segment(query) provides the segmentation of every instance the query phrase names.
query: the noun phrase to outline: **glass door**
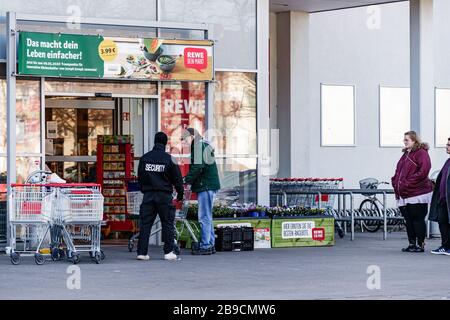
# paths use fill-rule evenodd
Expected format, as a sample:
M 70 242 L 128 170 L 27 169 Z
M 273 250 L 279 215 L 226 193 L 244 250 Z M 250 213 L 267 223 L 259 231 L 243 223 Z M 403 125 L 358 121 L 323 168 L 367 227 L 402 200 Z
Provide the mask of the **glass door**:
M 96 170 L 95 166 L 96 162 L 97 136 L 114 134 L 115 102 L 113 99 L 106 100 L 92 99 L 86 99 L 46 98 L 45 125 L 46 166 L 53 172 L 69 183 L 79 183 L 96 182 Z

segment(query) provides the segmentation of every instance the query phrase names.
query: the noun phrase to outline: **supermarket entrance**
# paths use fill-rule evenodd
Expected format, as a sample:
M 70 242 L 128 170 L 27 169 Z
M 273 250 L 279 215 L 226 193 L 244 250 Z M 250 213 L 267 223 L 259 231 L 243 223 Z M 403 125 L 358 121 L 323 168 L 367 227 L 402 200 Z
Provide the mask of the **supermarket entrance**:
M 50 170 L 69 183 L 84 183 L 97 182 L 96 170 L 97 158 L 97 137 L 101 135 L 133 135 L 133 150 L 134 170 L 137 171 L 137 163 L 142 155 L 151 148 L 152 138 L 157 129 L 157 115 L 156 110 L 157 100 L 145 98 L 95 97 L 45 96 L 45 163 Z

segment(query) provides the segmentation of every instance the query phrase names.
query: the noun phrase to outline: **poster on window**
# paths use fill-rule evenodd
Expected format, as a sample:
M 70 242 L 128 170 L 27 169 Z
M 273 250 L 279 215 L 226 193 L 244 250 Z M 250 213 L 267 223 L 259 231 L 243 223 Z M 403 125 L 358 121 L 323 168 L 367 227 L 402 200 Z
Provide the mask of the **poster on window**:
M 205 91 L 205 87 L 204 83 L 185 82 L 183 83 L 167 83 L 163 84 L 161 92 L 161 108 L 160 112 L 161 118 L 161 130 L 168 135 L 168 142 L 167 151 L 171 154 L 176 157 L 184 175 L 186 174 L 189 166 L 190 145 L 181 139 L 183 131 L 189 127 L 195 128 L 200 134 L 204 135 L 205 125 L 205 110 L 206 106 Z

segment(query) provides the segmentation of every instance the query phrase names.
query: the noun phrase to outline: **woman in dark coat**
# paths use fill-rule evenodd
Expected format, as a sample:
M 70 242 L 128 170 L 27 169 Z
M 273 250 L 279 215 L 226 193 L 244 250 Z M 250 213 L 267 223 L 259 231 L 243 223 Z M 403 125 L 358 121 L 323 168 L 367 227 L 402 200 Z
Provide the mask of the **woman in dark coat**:
M 431 202 L 429 218 L 430 221 L 438 222 L 441 235 L 442 243 L 440 247 L 430 252 L 433 254 L 446 255 L 450 255 L 450 225 L 449 221 L 450 211 L 448 205 L 450 198 L 450 157 L 445 163 L 437 178 Z M 449 137 L 446 147 L 447 154 L 450 154 L 450 139 Z
M 431 167 L 431 161 L 428 152 L 429 147 L 427 143 L 422 143 L 416 132 L 410 131 L 405 133 L 403 154 L 398 163 L 394 177 L 392 177 L 392 185 L 394 189 L 398 206 L 405 220 L 409 244 L 408 247 L 402 249 L 403 252 L 424 252 L 426 231 L 426 227 L 425 218 L 428 212 L 428 206 L 431 201 L 432 193 L 432 184 L 428 177 Z

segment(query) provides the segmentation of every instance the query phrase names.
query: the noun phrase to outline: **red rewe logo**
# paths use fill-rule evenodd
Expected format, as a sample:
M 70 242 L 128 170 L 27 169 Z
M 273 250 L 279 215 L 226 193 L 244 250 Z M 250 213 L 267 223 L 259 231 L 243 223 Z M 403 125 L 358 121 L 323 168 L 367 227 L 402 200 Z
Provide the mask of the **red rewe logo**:
M 315 241 L 321 241 L 325 240 L 325 229 L 323 228 L 313 228 L 312 231 L 312 239 Z
M 184 64 L 186 68 L 191 68 L 197 70 L 198 72 L 202 72 L 202 69 L 206 69 L 208 66 L 208 54 L 206 49 L 196 48 L 190 48 L 188 47 L 184 49 Z

